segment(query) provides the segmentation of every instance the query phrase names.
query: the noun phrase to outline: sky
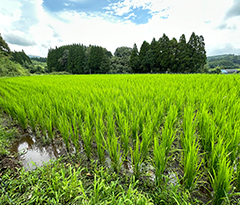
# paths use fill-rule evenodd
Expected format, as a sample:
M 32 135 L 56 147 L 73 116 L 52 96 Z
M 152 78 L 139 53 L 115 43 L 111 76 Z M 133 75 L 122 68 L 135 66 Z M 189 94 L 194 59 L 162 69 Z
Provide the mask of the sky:
M 23 49 L 26 54 L 46 57 L 49 49 L 69 44 L 78 43 L 85 45 L 97 45 L 106 48 L 113 53 L 116 48 L 123 46 L 133 47 L 135 42 L 139 49 L 144 40 L 150 43 L 154 37 L 157 40 L 165 33 L 170 39 L 174 37 L 178 40 L 183 33 L 188 40 L 192 32 L 203 36 L 205 40 L 205 46 L 208 56 L 224 54 L 235 54 L 240 55 L 240 0 L 0 0 L 0 32 L 12 51 L 19 51 Z

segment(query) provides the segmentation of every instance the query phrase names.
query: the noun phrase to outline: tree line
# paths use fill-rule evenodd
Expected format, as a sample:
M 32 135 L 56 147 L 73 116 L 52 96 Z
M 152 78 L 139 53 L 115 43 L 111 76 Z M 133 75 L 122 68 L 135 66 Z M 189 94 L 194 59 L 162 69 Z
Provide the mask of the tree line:
M 214 68 L 218 67 L 222 69 L 239 69 L 240 67 L 240 55 L 237 55 L 230 54 L 226 55 L 221 55 L 208 57 L 207 61 L 209 68 Z
M 87 47 L 81 44 L 74 44 L 68 45 L 49 49 L 48 54 L 47 60 L 48 72 L 60 72 L 65 71 L 74 74 L 79 74 L 92 73 L 96 74 L 101 73 L 107 73 L 110 69 L 110 59 L 112 56 L 111 52 L 107 51 L 106 49 L 99 46 L 91 46 Z
M 134 44 L 133 48 L 125 47 L 121 47 L 117 48 L 113 55 L 107 49 L 100 46 L 85 46 L 81 44 L 75 44 L 52 48 L 48 50 L 47 64 L 49 72 L 60 72 L 65 71 L 74 74 L 92 74 L 115 73 L 161 73 L 165 72 L 178 73 L 192 73 L 203 72 L 207 57 L 206 56 L 205 45 L 203 36 L 198 36 L 193 32 L 188 42 L 187 41 L 184 34 L 180 37 L 179 41 L 174 38 L 170 40 L 166 34 L 165 34 L 157 40 L 154 37 L 151 43 L 143 41 L 139 51 L 136 44 Z

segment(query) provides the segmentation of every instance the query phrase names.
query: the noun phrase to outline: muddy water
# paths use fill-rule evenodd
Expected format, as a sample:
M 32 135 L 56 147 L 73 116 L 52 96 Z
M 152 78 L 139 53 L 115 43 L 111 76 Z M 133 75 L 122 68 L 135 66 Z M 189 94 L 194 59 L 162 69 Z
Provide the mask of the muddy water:
M 44 163 L 49 161 L 50 159 L 54 159 L 58 158 L 60 152 L 59 148 L 52 144 L 43 147 L 43 146 L 37 144 L 34 136 L 32 135 L 25 135 L 27 136 L 22 136 L 20 140 L 17 141 L 12 145 L 11 150 L 12 153 L 18 153 L 18 157 L 19 159 L 22 163 L 26 170 L 30 170 L 36 168 L 36 166 L 40 166 Z

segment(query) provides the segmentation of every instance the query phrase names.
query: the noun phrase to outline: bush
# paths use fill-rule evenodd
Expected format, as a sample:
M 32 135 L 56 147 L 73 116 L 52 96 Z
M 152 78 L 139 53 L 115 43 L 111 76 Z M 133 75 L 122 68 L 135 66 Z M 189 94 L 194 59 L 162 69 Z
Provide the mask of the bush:
M 213 69 L 209 69 L 208 73 L 209 72 L 211 74 L 220 74 L 221 72 L 221 68 L 219 67 L 217 67 Z
M 19 64 L 13 62 L 7 57 L 0 56 L 0 76 L 16 76 L 29 75 L 29 72 L 25 69 Z

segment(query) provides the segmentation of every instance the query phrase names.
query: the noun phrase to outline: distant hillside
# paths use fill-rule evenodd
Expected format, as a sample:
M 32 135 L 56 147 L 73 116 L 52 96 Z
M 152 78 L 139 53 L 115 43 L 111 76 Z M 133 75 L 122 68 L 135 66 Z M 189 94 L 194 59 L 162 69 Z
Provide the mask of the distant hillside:
M 32 61 L 33 60 L 40 62 L 46 63 L 47 62 L 47 58 L 41 57 L 30 57 Z
M 214 68 L 218 67 L 227 69 L 231 69 L 240 68 L 240 55 L 228 54 L 223 55 L 211 56 L 207 57 L 207 61 L 209 68 Z

